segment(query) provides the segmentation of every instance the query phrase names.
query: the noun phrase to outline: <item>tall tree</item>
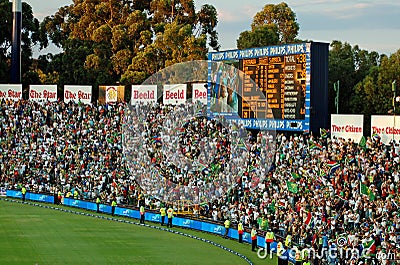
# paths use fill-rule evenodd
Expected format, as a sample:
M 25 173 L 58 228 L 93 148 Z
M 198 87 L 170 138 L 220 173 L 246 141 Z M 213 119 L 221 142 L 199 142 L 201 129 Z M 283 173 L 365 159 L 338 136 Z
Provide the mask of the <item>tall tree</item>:
M 333 84 L 339 82 L 339 113 L 354 113 L 356 110 L 352 104 L 352 100 L 354 100 L 355 90 L 355 86 L 365 78 L 374 67 L 378 66 L 379 62 L 379 55 L 375 52 L 369 52 L 365 50 L 361 50 L 356 44 L 353 48 L 349 43 L 343 43 L 336 40 L 330 44 L 329 59 L 329 98 L 331 99 L 329 102 L 329 113 L 336 113 L 335 103 L 334 99 L 336 95 Z
M 253 31 L 260 26 L 265 25 L 276 25 L 280 43 L 291 43 L 295 42 L 299 29 L 299 25 L 296 20 L 296 15 L 286 3 L 282 2 L 282 3 L 274 5 L 275 4 L 269 4 L 265 5 L 263 9 L 254 16 L 252 25 L 251 26 Z
M 132 83 L 140 83 L 146 78 L 160 69 L 171 64 L 189 60 L 206 59 L 207 47 L 206 41 L 210 38 L 210 46 L 215 49 L 219 47 L 215 30 L 217 22 L 216 11 L 212 6 L 205 5 L 197 14 L 192 0 L 169 0 L 137 1 L 115 0 L 102 1 L 98 0 L 80 0 L 69 6 L 61 8 L 54 16 L 46 18 L 42 24 L 42 29 L 48 33 L 51 40 L 64 49 L 63 62 L 68 64 L 63 66 L 64 71 L 60 72 L 60 80 L 79 83 L 90 82 L 95 85 L 120 81 L 125 84 Z
M 237 41 L 237 48 L 242 49 L 254 47 L 259 47 L 279 44 L 279 37 L 277 27 L 275 24 L 256 26 L 253 30 L 241 32 L 239 37 Z
M 392 91 L 392 83 L 395 79 L 398 84 L 400 80 L 399 76 L 400 72 L 400 49 L 399 51 L 389 56 L 383 55 L 381 58 L 379 67 L 372 67 L 368 73 L 355 87 L 355 95 L 352 101 L 352 106 L 355 112 L 362 113 L 367 115 L 374 114 L 386 114 L 391 111 L 393 111 L 393 100 L 394 94 Z M 400 113 L 397 108 L 396 110 L 396 114 Z

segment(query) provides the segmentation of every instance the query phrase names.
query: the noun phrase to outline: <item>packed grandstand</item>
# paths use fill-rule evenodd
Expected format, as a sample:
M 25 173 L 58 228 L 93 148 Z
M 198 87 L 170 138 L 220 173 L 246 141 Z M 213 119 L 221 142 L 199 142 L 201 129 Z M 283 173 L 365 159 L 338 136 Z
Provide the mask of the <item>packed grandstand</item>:
M 142 163 L 134 164 L 133 153 L 128 158 L 124 152 L 123 126 L 126 121 L 126 103 L 88 105 L 80 103 L 17 101 L 1 100 L 0 107 L 0 184 L 7 189 L 20 189 L 24 187 L 33 192 L 70 195 L 81 199 L 94 201 L 98 197 L 108 204 L 115 198 L 117 203 L 137 207 L 140 199 L 146 197 L 146 207 L 157 211 L 163 203 L 175 203 L 159 200 L 155 191 L 149 192 L 143 180 L 138 183 L 139 175 L 148 173 L 145 168 L 152 168 L 167 182 L 177 184 L 176 200 L 180 199 L 180 190 L 201 188 L 222 175 L 230 186 L 226 189 L 213 191 L 220 194 L 193 206 L 194 214 L 200 217 L 222 222 L 228 219 L 234 224 L 241 223 L 248 229 L 255 226 L 261 234 L 271 229 L 280 239 L 291 235 L 293 244 L 302 247 L 326 247 L 340 238 L 345 238 L 347 248 L 368 249 L 367 256 L 372 256 L 382 252 L 398 254 L 400 236 L 400 185 L 399 180 L 400 146 L 394 142 L 389 145 L 382 144 L 379 137 L 366 137 L 359 143 L 346 139 L 331 138 L 328 131 L 322 131 L 321 135 L 306 134 L 276 134 L 273 140 L 263 132 L 250 132 L 236 129 L 246 141 L 233 144 L 229 134 L 233 128 L 205 118 L 201 115 L 184 123 L 179 130 L 176 149 L 188 159 L 201 159 L 205 148 L 210 148 L 209 157 L 202 157 L 205 162 L 198 169 L 188 168 L 179 161 L 167 160 L 163 152 L 163 139 L 160 135 L 160 123 L 168 112 L 168 106 L 151 106 L 141 131 L 146 140 L 134 156 L 141 156 Z M 239 146 L 247 162 L 239 166 L 231 151 Z M 208 139 L 205 146 L 200 144 L 203 137 Z M 268 168 L 261 167 L 260 164 L 268 164 Z M 237 168 L 232 170 L 232 160 Z

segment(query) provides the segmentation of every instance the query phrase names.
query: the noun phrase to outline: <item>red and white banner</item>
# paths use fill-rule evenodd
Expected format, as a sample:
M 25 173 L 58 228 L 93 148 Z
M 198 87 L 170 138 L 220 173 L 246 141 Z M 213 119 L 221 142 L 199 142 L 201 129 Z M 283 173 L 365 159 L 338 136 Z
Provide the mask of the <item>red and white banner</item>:
M 364 115 L 355 115 L 335 114 L 331 114 L 331 137 L 342 138 L 347 139 L 345 140 L 351 139 L 355 142 L 358 143 L 361 139 L 363 135 L 363 129 Z
M 208 84 L 204 83 L 194 83 L 192 86 L 192 102 L 196 102 L 199 101 L 205 105 L 207 105 L 207 87 L 204 87 Z
M 10 99 L 16 101 L 22 99 L 22 84 L 0 84 L 0 99 Z
M 29 100 L 34 101 L 50 101 L 52 102 L 57 101 L 57 85 L 30 85 L 29 88 Z
M 78 103 L 79 101 L 86 104 L 91 104 L 92 94 L 92 86 L 69 85 L 68 85 L 64 85 L 64 102 L 67 103 L 71 101 Z
M 118 87 L 116 86 L 106 86 L 105 89 L 105 102 L 108 103 L 114 103 L 118 101 Z
M 372 115 L 371 118 L 371 137 L 375 135 L 379 136 L 382 142 L 388 145 L 391 141 L 395 140 L 397 144 L 398 143 L 400 142 L 400 117 L 396 116 L 382 115 Z
M 131 104 L 134 105 L 141 102 L 144 103 L 153 103 L 157 102 L 157 85 L 132 85 L 131 96 Z
M 163 104 L 167 105 L 167 104 L 171 105 L 175 105 L 184 104 L 186 101 L 186 95 L 187 85 L 185 84 L 173 84 L 171 85 L 164 85 L 163 94 Z

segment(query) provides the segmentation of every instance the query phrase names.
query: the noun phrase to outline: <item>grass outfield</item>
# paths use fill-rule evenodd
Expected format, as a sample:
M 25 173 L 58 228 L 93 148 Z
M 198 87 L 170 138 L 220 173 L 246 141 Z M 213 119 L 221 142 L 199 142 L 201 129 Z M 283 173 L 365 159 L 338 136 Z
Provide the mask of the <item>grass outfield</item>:
M 245 260 L 216 246 L 190 238 L 156 229 L 82 215 L 78 215 L 60 211 L 7 201 L 0 200 L 0 264 L 7 264 L 143 264 L 246 264 Z M 228 240 L 214 235 L 186 229 L 174 228 L 174 230 L 179 231 L 204 238 L 220 244 L 248 257 L 255 264 L 277 264 L 276 260 L 262 260 L 258 258 L 255 252 L 251 252 L 251 246 L 247 244 L 240 244 L 233 240 Z

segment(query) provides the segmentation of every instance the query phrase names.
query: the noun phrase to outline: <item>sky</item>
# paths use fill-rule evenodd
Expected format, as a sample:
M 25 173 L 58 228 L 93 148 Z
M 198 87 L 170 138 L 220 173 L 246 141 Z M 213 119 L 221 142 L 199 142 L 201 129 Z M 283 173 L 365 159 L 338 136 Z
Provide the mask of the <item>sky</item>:
M 285 1 L 295 14 L 300 27 L 298 38 L 305 40 L 329 43 L 336 39 L 344 43 L 348 43 L 352 46 L 357 45 L 362 49 L 369 51 L 375 51 L 381 54 L 391 55 L 400 49 L 400 0 L 366 0 L 362 1 L 356 0 L 288 0 L 284 1 L 238 0 L 194 0 L 198 11 L 202 5 L 207 4 L 213 5 L 217 9 L 218 15 L 218 22 L 217 29 L 221 46 L 221 50 L 236 49 L 236 41 L 242 31 L 250 30 L 253 17 L 258 12 L 267 4 L 278 4 Z M 35 17 L 41 21 L 47 16 L 53 15 L 59 7 L 72 4 L 74 0 L 22 0 L 31 5 Z M 36 50 L 34 55 L 43 54 L 50 52 L 55 52 L 56 48 L 53 46 L 43 51 Z

